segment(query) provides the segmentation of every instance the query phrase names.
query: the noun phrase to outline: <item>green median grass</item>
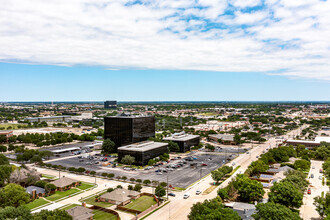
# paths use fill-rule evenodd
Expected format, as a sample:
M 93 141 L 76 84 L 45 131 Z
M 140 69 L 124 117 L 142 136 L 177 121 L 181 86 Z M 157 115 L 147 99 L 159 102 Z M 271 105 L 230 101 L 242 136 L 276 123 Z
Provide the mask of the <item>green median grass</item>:
M 40 198 L 38 199 L 37 199 L 25 205 L 24 206 L 31 210 L 32 209 L 34 209 L 38 207 L 49 203 L 49 202 L 41 198 Z
M 123 207 L 127 208 L 143 212 L 144 211 L 149 208 L 153 205 L 157 203 L 156 202 L 154 198 L 149 196 L 141 196 L 141 197 L 137 199 L 132 201 L 132 202 L 125 206 Z
M 116 220 L 117 218 L 118 217 L 110 213 L 105 212 L 98 210 L 93 210 L 93 215 L 94 213 L 93 219 L 96 220 Z
M 56 191 L 55 194 L 52 195 L 45 198 L 51 201 L 54 201 L 62 198 L 73 194 L 79 192 L 79 190 L 77 189 L 72 188 L 72 189 L 65 191 Z
M 82 182 L 80 186 L 78 186 L 76 187 L 82 190 L 85 190 L 90 188 L 94 186 L 94 184 L 86 183 Z

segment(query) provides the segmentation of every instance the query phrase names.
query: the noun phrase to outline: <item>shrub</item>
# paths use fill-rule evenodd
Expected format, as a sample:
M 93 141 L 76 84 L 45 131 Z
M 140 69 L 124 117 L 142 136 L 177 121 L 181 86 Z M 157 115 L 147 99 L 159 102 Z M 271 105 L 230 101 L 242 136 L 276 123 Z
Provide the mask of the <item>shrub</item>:
M 133 182 L 136 180 L 134 178 L 130 178 L 130 181 Z
M 40 180 L 41 181 L 37 181 L 35 184 L 35 186 L 43 188 L 45 188 L 45 185 L 48 183 L 45 181 Z
M 167 186 L 167 183 L 166 182 L 162 182 L 161 181 L 160 186 L 165 187 Z
M 133 190 L 133 185 L 128 185 L 128 190 Z
M 108 174 L 109 179 L 110 178 L 114 178 L 112 177 L 116 176 L 112 173 Z
M 144 184 L 148 185 L 149 184 L 152 182 L 149 180 L 144 180 L 143 183 Z
M 96 171 L 91 171 L 90 174 L 94 176 L 96 173 Z
M 126 176 L 122 176 L 121 179 L 123 179 L 124 181 L 128 178 Z
M 124 188 L 120 185 L 117 185 L 116 189 L 117 188 Z
M 140 192 L 142 188 L 143 187 L 139 184 L 136 184 L 134 187 L 134 191 Z
M 104 177 L 105 177 L 109 174 L 105 173 L 100 174 Z
M 109 188 L 108 187 L 107 192 L 111 192 L 115 190 L 113 188 Z M 118 186 L 117 187 L 118 189 Z
M 137 179 L 136 182 L 141 183 L 143 181 L 141 179 Z

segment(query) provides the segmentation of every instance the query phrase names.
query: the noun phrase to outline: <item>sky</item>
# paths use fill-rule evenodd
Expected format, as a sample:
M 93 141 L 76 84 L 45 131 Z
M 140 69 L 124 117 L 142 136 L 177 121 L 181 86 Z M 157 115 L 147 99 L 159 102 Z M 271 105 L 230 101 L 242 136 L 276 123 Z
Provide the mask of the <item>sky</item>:
M 38 0 L 10 0 L 0 5 L 0 101 L 99 101 L 115 99 L 121 101 L 310 101 L 315 100 L 330 101 L 330 0 L 324 0 L 180 0 L 54 0 L 50 1 Z

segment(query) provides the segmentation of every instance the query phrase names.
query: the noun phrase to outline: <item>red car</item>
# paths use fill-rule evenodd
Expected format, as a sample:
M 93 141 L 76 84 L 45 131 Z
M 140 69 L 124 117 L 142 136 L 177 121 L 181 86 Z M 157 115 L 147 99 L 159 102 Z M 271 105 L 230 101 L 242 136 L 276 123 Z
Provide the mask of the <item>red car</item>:
M 207 166 L 207 164 L 205 163 L 203 163 L 202 166 Z
M 307 192 L 307 194 L 311 194 L 311 189 L 309 188 Z

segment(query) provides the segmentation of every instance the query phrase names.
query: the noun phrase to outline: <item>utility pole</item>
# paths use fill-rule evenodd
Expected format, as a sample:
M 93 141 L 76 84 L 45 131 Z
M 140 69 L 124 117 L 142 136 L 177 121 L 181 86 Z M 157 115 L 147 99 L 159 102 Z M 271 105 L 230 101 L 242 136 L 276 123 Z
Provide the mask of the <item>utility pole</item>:
M 60 175 L 61 177 L 60 173 L 61 171 L 59 169 L 59 179 L 61 178 Z
M 167 199 L 168 201 L 169 195 L 168 194 L 169 190 L 168 179 L 168 173 L 167 175 Z

